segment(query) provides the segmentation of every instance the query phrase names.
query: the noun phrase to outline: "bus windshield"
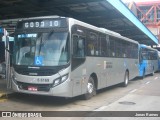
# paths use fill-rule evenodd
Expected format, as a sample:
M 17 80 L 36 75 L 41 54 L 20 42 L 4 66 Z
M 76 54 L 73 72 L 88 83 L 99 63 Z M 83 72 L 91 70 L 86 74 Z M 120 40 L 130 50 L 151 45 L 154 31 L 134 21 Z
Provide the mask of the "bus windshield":
M 15 36 L 14 55 L 14 64 L 17 65 L 39 66 L 56 66 L 63 65 L 67 64 L 69 59 L 68 48 L 68 42 L 67 37 L 68 39 L 68 33 L 66 32 L 55 32 L 51 31 L 50 33 L 32 33 L 22 34 L 18 34 Z

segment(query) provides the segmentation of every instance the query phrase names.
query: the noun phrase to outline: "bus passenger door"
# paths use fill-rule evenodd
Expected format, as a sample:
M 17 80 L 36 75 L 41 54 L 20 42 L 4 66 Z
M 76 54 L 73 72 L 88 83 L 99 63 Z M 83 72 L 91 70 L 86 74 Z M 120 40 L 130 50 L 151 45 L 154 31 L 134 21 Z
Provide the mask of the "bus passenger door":
M 71 78 L 73 81 L 73 96 L 76 96 L 82 94 L 82 82 L 84 78 L 85 74 L 85 69 L 84 71 L 85 65 L 84 66 L 85 58 L 85 37 L 77 35 L 77 34 L 73 35 L 72 34 L 73 48 L 73 53 L 71 65 Z
M 7 73 L 5 75 L 7 83 L 7 88 L 8 90 L 11 89 L 11 73 L 10 60 L 10 51 L 9 42 L 9 38 L 10 37 L 6 36 L 5 47 L 5 57 L 6 69 L 5 73 Z

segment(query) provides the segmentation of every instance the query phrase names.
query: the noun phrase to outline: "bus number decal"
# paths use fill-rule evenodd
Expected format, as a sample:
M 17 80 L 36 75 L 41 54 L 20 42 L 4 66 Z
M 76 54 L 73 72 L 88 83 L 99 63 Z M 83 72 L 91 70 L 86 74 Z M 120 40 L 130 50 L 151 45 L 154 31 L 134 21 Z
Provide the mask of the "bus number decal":
M 39 21 L 33 22 L 25 22 L 24 24 L 24 28 L 43 28 L 56 27 L 61 27 L 60 21 L 58 20 L 50 20 L 52 21 L 47 20 L 45 21 L 37 22 Z
M 112 62 L 106 62 L 105 60 L 105 64 L 106 70 L 108 68 L 112 68 Z

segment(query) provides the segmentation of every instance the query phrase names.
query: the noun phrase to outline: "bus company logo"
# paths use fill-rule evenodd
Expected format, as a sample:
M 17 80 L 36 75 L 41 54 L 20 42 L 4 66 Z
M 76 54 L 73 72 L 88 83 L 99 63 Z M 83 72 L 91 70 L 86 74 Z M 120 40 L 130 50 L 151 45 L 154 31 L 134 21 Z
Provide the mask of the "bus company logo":
M 12 117 L 12 113 L 10 112 L 2 112 L 2 117 Z
M 112 68 L 112 62 L 106 62 L 106 68 Z

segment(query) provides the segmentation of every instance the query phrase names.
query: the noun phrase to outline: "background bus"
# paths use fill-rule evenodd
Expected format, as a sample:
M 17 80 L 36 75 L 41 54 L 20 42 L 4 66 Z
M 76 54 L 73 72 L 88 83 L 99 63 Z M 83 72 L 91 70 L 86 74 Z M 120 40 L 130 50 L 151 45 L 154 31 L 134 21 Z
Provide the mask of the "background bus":
M 160 71 L 160 52 L 158 50 L 158 71 Z
M 138 42 L 132 40 L 121 36 L 120 34 L 101 28 L 99 28 L 71 18 L 57 17 L 51 16 L 49 17 L 43 17 L 27 19 L 22 20 L 18 22 L 15 32 L 14 56 L 13 61 L 13 77 L 12 86 L 13 90 L 17 92 L 21 92 L 31 94 L 36 94 L 53 96 L 70 97 L 78 96 L 83 94 L 86 99 L 90 98 L 96 94 L 96 90 L 104 88 L 113 85 L 121 83 L 125 86 L 127 86 L 129 80 L 137 76 L 138 76 Z
M 5 55 L 5 45 L 6 37 L 3 36 L 2 39 L 2 41 L 0 41 L 0 77 L 5 78 L 6 70 L 6 65 L 5 58 L 6 60 Z M 9 43 L 10 52 L 12 55 L 13 51 L 13 44 L 14 38 L 9 36 L 8 35 Z M 12 59 L 9 60 L 12 61 Z
M 139 48 L 140 49 L 139 54 L 139 76 L 143 78 L 146 77 L 144 76 L 149 74 L 154 75 L 154 72 L 157 71 L 158 71 L 158 50 L 152 48 L 148 46 L 144 45 L 141 44 Z

